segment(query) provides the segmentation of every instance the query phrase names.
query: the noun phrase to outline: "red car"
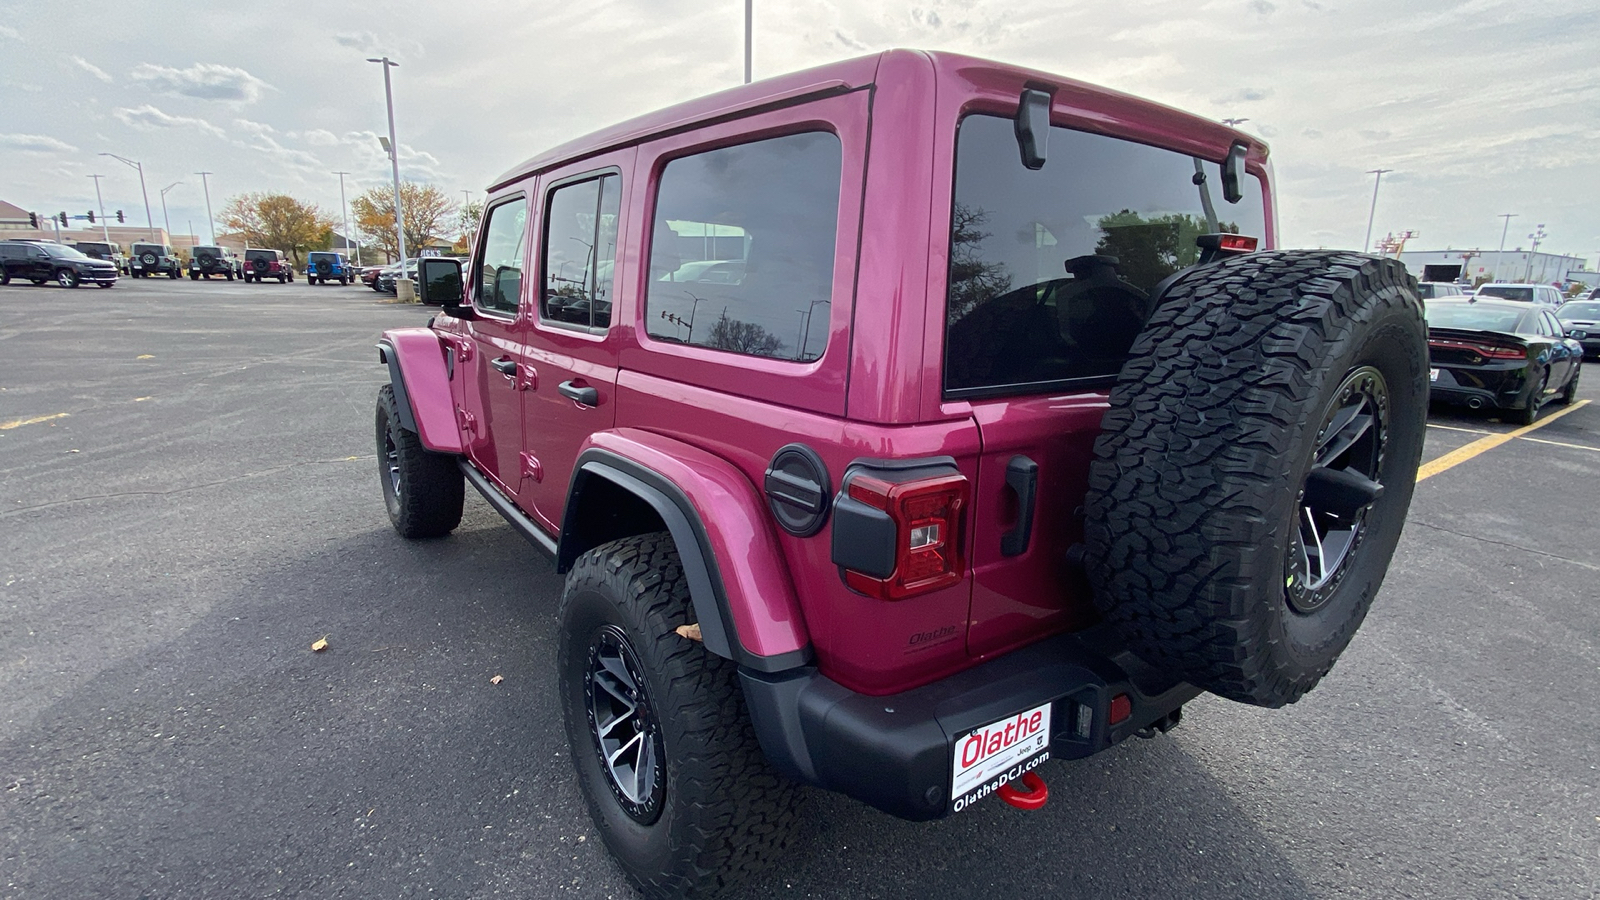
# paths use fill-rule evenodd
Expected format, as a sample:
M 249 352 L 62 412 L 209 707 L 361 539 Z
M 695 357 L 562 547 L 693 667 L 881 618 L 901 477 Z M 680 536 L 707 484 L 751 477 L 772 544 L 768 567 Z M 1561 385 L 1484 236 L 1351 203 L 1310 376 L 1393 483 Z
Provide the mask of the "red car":
M 802 783 L 825 787 L 909 820 L 956 815 L 990 794 L 1029 809 L 1048 797 L 1038 768 L 1048 759 L 1081 758 L 1178 724 L 1183 704 L 1204 691 L 1271 708 L 1296 701 L 1327 672 L 1361 623 L 1399 538 L 1421 452 L 1428 385 L 1426 336 L 1415 282 L 1397 261 L 1337 251 L 1273 251 L 1276 217 L 1267 149 L 1256 137 L 1150 102 L 1041 72 L 946 54 L 897 50 L 748 85 L 648 115 L 536 155 L 492 183 L 471 264 L 423 258 L 418 293 L 444 309 L 427 327 L 387 331 L 378 347 L 391 375 L 375 410 L 380 482 L 392 524 L 405 538 L 440 538 L 457 526 L 469 483 L 567 577 L 559 618 L 560 699 L 576 774 L 602 838 L 634 883 L 651 898 L 719 890 L 754 871 L 784 845 Z

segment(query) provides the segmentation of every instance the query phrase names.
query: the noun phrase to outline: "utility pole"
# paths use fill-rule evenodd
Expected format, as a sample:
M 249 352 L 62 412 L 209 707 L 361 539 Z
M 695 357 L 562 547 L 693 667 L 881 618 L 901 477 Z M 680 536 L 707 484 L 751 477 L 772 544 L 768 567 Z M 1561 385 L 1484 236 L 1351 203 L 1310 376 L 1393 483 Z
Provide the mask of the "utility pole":
M 103 199 L 100 188 L 99 179 L 106 176 L 92 173 L 89 177 L 95 180 L 97 198 L 97 202 L 104 240 L 108 244 L 110 244 L 108 228 L 106 222 L 104 210 Z
M 150 240 L 154 243 L 153 219 L 141 163 L 128 159 L 112 153 L 103 152 L 99 155 L 113 158 L 133 168 L 138 172 L 141 186 L 141 190 L 147 214 L 147 234 Z
M 1395 170 L 1381 168 L 1373 170 L 1368 170 L 1367 174 L 1376 174 L 1371 208 L 1369 212 L 1369 220 L 1363 252 L 1368 252 L 1371 244 L 1371 235 L 1375 214 L 1375 210 L 1379 187 L 1381 183 L 1381 175 Z
M 403 263 L 406 258 L 406 251 L 403 224 L 403 214 L 401 202 L 400 179 L 398 169 L 398 149 L 393 110 L 390 69 L 399 65 L 385 56 L 380 58 L 367 58 L 368 62 L 381 64 L 383 69 L 389 134 L 387 150 L 392 164 L 396 231 L 397 243 L 402 270 L 397 281 L 406 281 Z
M 339 177 L 341 196 L 341 207 L 343 222 L 345 248 L 348 252 L 350 240 L 350 234 L 348 222 L 348 209 L 346 201 L 344 182 L 344 176 L 350 174 L 349 172 L 342 171 L 333 173 Z M 359 242 L 356 246 L 356 264 L 360 266 L 360 249 Z
M 1537 253 L 1539 245 L 1548 237 L 1544 224 L 1540 223 L 1536 227 L 1536 232 L 1528 235 L 1532 243 L 1530 249 L 1524 281 L 1530 281 L 1532 277 L 1533 258 Z M 1541 281 L 1544 272 L 1541 268 Z
M 745 0 L 744 37 L 744 84 L 750 84 L 752 80 L 752 66 L 753 44 L 752 38 L 753 0 Z
M 207 209 L 211 243 L 214 247 L 217 243 L 215 228 L 214 219 L 209 198 L 209 193 L 207 177 L 211 172 L 204 171 L 194 173 L 202 177 Z
M 1503 253 L 1509 225 L 1509 220 L 1519 214 L 1499 214 L 1505 221 L 1503 228 L 1502 237 L 1497 255 L 1494 274 L 1494 278 L 1497 282 L 1500 277 L 1499 268 L 1502 263 Z
M 164 224 L 168 242 L 172 239 L 167 207 L 165 203 L 165 196 L 167 192 L 184 183 L 180 181 L 163 188 L 159 191 L 160 199 L 163 210 Z

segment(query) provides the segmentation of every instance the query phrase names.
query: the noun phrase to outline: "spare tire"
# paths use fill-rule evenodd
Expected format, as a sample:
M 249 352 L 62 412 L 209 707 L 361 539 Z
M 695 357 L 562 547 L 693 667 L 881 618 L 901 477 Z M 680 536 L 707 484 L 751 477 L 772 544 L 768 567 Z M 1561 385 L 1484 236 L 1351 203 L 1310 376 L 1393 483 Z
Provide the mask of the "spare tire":
M 154 253 L 146 252 L 141 257 L 141 261 L 147 266 L 155 266 L 160 258 Z
M 1230 699 L 1272 708 L 1293 702 L 1319 682 L 1354 636 L 1381 584 L 1405 521 L 1423 443 L 1428 397 L 1426 328 L 1415 282 L 1398 261 L 1345 252 L 1283 251 L 1248 254 L 1191 270 L 1166 289 L 1119 374 L 1095 449 L 1085 507 L 1085 562 L 1099 608 L 1139 655 L 1198 686 Z

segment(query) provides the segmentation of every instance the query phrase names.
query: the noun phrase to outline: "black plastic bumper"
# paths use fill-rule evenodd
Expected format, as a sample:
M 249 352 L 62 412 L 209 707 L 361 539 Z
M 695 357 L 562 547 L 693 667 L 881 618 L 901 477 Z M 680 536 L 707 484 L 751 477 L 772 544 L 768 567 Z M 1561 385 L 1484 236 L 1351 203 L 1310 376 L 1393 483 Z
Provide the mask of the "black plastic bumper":
M 1050 757 L 1057 759 L 1083 758 L 1105 749 L 1148 727 L 1165 730 L 1177 721 L 1174 712 L 1202 691 L 1156 671 L 1127 651 L 1107 653 L 1097 648 L 1120 647 L 1107 627 L 1102 626 L 1079 633 L 1051 638 L 931 684 L 896 695 L 870 696 L 852 692 L 808 667 L 768 675 L 741 668 L 741 677 L 750 713 L 765 755 L 779 770 L 800 781 L 843 793 L 909 821 L 948 816 L 955 741 L 973 730 L 1051 702 Z M 1121 693 L 1130 697 L 1132 714 L 1114 726 L 1109 723 L 1111 700 Z

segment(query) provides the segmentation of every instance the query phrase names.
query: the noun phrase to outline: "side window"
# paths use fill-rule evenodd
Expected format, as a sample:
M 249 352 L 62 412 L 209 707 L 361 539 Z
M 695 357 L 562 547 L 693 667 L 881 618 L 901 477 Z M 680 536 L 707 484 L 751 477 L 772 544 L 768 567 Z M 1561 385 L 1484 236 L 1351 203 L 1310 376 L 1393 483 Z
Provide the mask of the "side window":
M 1546 311 L 1543 315 L 1546 327 L 1546 333 L 1550 336 L 1559 338 L 1563 336 L 1564 332 L 1555 315 Z
M 825 349 L 833 275 L 842 161 L 841 141 L 831 132 L 808 132 L 708 151 L 668 162 L 660 178 L 652 236 L 645 316 L 648 335 L 656 339 L 784 360 L 809 361 L 819 358 Z
M 1225 231 L 1264 238 L 1263 190 L 1255 178 L 1248 178 L 1240 203 L 1223 202 L 1218 163 L 1169 150 L 1056 126 L 1049 128 L 1050 162 L 1039 170 L 1026 169 L 1019 158 L 1012 119 L 970 114 L 958 128 L 946 315 L 945 392 L 950 396 L 1038 393 L 1066 380 L 1115 376 L 1150 313 L 1154 288 L 1166 277 L 1199 261 L 1198 235 Z
M 490 209 L 477 263 L 478 273 L 473 300 L 479 308 L 505 313 L 516 314 L 521 293 L 524 243 L 526 231 L 527 207 L 525 198 L 518 198 Z
M 604 330 L 610 324 L 619 214 L 621 179 L 615 174 L 560 185 L 551 191 L 547 199 L 543 265 L 544 288 L 541 297 L 540 314 L 544 320 Z

